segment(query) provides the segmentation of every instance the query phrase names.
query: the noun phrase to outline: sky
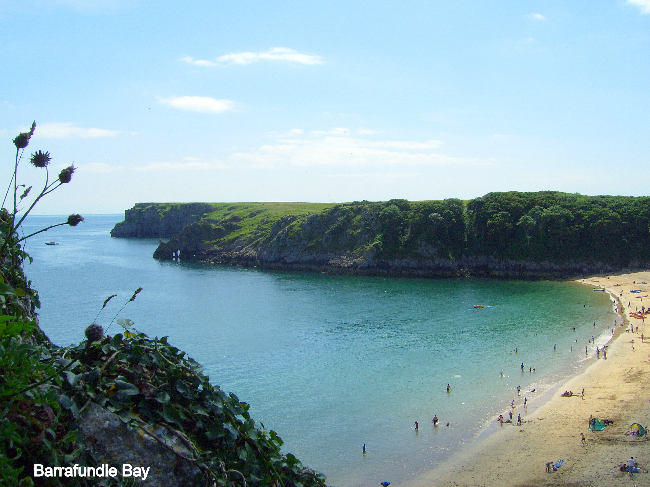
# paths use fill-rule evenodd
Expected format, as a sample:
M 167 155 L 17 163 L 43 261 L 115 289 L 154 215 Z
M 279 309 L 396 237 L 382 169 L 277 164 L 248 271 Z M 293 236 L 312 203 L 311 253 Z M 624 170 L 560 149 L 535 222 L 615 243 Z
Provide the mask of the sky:
M 29 165 L 30 155 L 38 150 L 50 152 L 49 182 L 71 163 L 77 168 L 71 182 L 44 197 L 34 211 L 39 214 L 116 214 L 140 202 L 196 202 L 295 201 L 319 202 L 383 201 L 398 197 L 411 200 L 470 199 L 497 191 L 560 191 L 590 195 L 646 195 L 650 170 L 650 0 L 501 0 L 301 1 L 0 0 L 0 159 L 0 181 L 10 184 L 16 153 L 12 139 L 36 120 L 36 131 L 19 164 L 18 182 L 39 191 L 45 185 L 46 171 Z

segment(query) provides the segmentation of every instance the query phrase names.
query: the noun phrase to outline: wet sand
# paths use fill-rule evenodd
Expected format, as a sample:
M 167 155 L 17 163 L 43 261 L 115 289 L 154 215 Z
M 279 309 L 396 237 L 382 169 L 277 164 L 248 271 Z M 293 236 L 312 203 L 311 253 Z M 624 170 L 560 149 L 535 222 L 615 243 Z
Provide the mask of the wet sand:
M 521 426 L 505 424 L 496 432 L 463 449 L 443 465 L 401 485 L 409 487 L 450 486 L 584 486 L 609 487 L 637 485 L 650 485 L 650 473 L 627 474 L 619 469 L 632 455 L 642 469 L 650 469 L 650 445 L 648 436 L 636 437 L 625 434 L 632 423 L 638 422 L 645 427 L 650 425 L 650 339 L 640 336 L 647 333 L 644 320 L 628 316 L 643 306 L 650 307 L 650 283 L 650 271 L 617 275 L 594 277 L 577 281 L 595 288 L 605 288 L 615 300 L 621 318 L 606 349 L 606 360 L 602 352 L 599 359 L 593 358 L 585 371 L 556 388 L 547 402 L 524 416 Z M 613 421 L 602 431 L 588 431 L 590 416 Z M 546 472 L 546 463 L 565 460 L 557 471 Z M 562 397 L 563 391 L 573 391 L 573 397 Z M 584 444 L 580 433 L 585 435 Z M 639 289 L 644 292 L 631 293 Z

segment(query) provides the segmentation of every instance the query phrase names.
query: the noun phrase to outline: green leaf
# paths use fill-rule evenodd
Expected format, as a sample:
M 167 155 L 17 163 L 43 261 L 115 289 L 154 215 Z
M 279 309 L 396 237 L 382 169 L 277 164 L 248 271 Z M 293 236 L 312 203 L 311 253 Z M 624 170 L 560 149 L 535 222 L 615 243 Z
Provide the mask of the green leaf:
M 70 385 L 74 387 L 82 376 L 82 374 L 75 374 L 72 372 L 68 370 L 67 370 L 63 372 L 66 377 L 67 381 Z
M 166 402 L 163 407 L 161 414 L 164 420 L 170 423 L 179 424 L 177 425 L 182 426 L 181 418 L 177 410 L 173 406 Z
M 0 283 L 0 295 L 7 295 L 16 296 L 16 291 L 13 287 L 3 283 Z
M 136 395 L 140 393 L 139 389 L 135 385 L 125 381 L 117 379 L 119 380 L 115 380 L 115 385 L 118 390 L 118 394 L 121 393 L 124 395 Z
M 128 319 L 119 319 L 117 320 L 117 324 L 118 324 L 124 328 L 125 330 L 129 330 L 133 327 L 134 323 L 132 320 Z
M 165 391 L 158 391 L 155 396 L 155 400 L 161 404 L 165 404 L 169 402 L 170 400 L 170 394 Z

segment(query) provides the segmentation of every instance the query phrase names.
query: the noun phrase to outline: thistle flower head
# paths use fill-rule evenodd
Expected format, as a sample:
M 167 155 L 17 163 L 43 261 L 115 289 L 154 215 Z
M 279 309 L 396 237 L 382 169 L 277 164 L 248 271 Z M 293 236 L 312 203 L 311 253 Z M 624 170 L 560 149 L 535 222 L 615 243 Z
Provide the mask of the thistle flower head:
M 81 215 L 77 214 L 72 214 L 68 217 L 67 222 L 67 224 L 71 226 L 77 226 L 79 223 L 84 221 L 84 219 Z
M 47 166 L 51 160 L 49 152 L 42 152 L 40 150 L 31 155 L 30 163 L 38 168 L 43 168 Z
M 36 125 L 34 120 L 29 132 L 20 133 L 20 134 L 12 140 L 17 149 L 23 149 L 29 145 L 29 141 L 35 130 Z
M 76 169 L 73 165 L 71 165 L 61 171 L 58 177 L 60 182 L 66 184 L 64 183 L 68 183 L 71 181 L 72 175 Z
M 101 325 L 94 323 L 90 325 L 85 329 L 85 335 L 89 343 L 101 340 L 104 335 L 104 331 Z

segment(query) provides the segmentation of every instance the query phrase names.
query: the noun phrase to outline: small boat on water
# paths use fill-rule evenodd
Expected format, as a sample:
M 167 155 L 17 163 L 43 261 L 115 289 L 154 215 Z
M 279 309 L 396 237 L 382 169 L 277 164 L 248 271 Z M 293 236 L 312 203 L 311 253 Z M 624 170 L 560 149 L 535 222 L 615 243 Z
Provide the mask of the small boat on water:
M 605 289 L 603 288 L 594 288 L 593 291 L 605 291 Z
M 483 308 L 486 306 L 477 304 L 473 306 L 475 307 L 473 308 Z
M 53 241 L 45 242 L 45 245 L 59 245 L 59 243 L 55 241 L 51 240 Z

